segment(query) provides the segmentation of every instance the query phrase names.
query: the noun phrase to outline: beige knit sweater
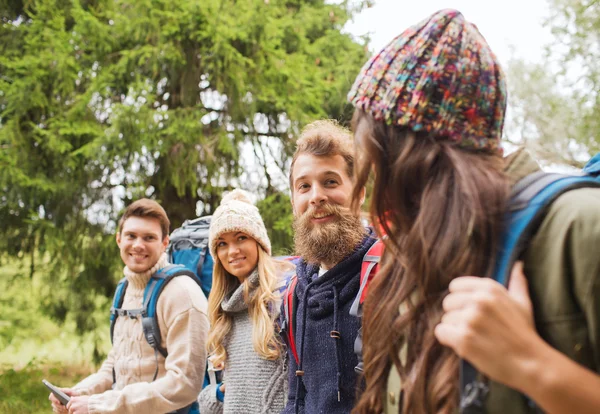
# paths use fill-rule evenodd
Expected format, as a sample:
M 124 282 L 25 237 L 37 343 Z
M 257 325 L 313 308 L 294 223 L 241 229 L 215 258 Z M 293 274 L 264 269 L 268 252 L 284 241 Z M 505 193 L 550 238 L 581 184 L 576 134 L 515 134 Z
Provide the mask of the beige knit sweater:
M 166 360 L 159 352 L 158 357 L 159 370 L 156 381 L 152 382 L 156 367 L 155 353 L 144 337 L 140 318 L 119 317 L 115 323 L 112 349 L 98 372 L 86 378 L 73 388 L 82 394 L 89 395 L 88 409 L 90 413 L 167 413 L 186 406 L 195 401 L 202 387 L 206 360 L 206 340 L 209 325 L 207 315 L 207 301 L 199 286 L 188 277 L 177 277 L 166 286 L 160 296 L 157 305 L 157 313 L 161 336 L 161 345 L 169 351 Z M 126 267 L 124 271 L 129 283 L 123 302 L 122 309 L 138 309 L 142 307 L 144 288 L 154 272 L 169 264 L 164 254 L 153 268 L 142 274 L 133 273 Z M 114 366 L 116 374 L 116 387 L 111 391 L 113 381 L 112 370 Z

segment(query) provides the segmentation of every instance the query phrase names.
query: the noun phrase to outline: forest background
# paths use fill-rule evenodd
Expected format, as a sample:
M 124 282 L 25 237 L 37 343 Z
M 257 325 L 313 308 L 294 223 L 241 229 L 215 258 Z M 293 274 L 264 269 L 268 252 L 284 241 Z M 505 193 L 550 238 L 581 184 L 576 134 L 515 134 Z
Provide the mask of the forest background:
M 108 308 L 122 268 L 114 238 L 116 221 L 124 206 L 142 196 L 154 198 L 165 207 L 175 229 L 186 219 L 212 213 L 224 192 L 238 186 L 252 192 L 269 230 L 275 253 L 284 254 L 292 251 L 292 218 L 286 179 L 295 139 L 303 126 L 316 119 L 332 118 L 347 126 L 352 114 L 345 97 L 358 71 L 372 53 L 368 36 L 355 37 L 344 28 L 353 17 L 374 3 L 369 0 L 337 1 L 305 0 L 0 0 L 0 279 L 0 412 L 29 412 L 50 411 L 41 377 L 66 387 L 93 370 L 108 351 Z M 544 24 L 553 35 L 539 63 L 513 57 L 506 66 L 510 95 L 509 121 L 505 133 L 505 146 L 526 145 L 543 166 L 557 169 L 578 168 L 600 148 L 600 94 L 600 1 L 548 0 L 550 13 Z

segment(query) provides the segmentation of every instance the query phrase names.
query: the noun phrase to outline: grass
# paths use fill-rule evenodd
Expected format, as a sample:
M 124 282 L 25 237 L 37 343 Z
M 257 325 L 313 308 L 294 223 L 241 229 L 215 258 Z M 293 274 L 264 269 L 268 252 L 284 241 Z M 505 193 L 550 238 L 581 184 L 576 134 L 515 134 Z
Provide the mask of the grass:
M 81 337 L 76 334 L 75 324 L 71 319 L 61 325 L 43 313 L 39 306 L 40 297 L 39 288 L 45 282 L 41 277 L 28 278 L 26 261 L 3 262 L 0 268 L 0 354 L 0 413 L 51 413 L 51 408 L 48 398 L 49 392 L 41 381 L 45 379 L 60 387 L 69 387 L 96 370 L 91 361 L 95 339 L 99 338 L 101 351 L 107 353 L 110 348 L 109 337 L 108 306 L 103 314 L 89 316 L 99 318 L 107 323 L 100 326 L 97 332 L 91 332 Z
M 0 351 L 0 367 L 10 367 L 18 370 L 24 368 L 33 360 L 44 361 L 44 364 L 48 364 L 52 366 L 79 366 L 87 369 L 92 367 L 91 358 L 94 346 L 92 333 L 79 337 L 67 329 L 63 330 L 56 330 L 56 334 L 52 337 L 42 336 L 35 336 L 17 341 L 13 342 Z M 102 349 L 105 355 L 110 350 L 109 333 L 109 326 L 107 322 L 104 332 L 97 333 L 104 339 Z
M 47 389 L 42 383 L 42 379 L 46 379 L 55 385 L 67 387 L 73 385 L 92 372 L 88 368 L 45 365 L 34 360 L 22 369 L 16 370 L 12 368 L 1 369 L 0 380 L 0 413 L 32 413 L 51 412 L 51 407 L 48 398 L 49 393 Z

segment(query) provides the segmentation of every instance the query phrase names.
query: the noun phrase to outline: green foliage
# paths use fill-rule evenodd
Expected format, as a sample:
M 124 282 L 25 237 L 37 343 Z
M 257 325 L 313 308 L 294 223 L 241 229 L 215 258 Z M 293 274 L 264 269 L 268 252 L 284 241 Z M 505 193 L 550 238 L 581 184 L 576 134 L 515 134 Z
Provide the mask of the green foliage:
M 520 145 L 524 145 L 535 154 L 538 159 L 549 164 L 565 164 L 580 168 L 588 158 L 587 151 L 594 151 L 594 143 L 585 146 L 581 145 L 582 129 L 580 117 L 581 113 L 573 96 L 557 85 L 556 77 L 548 72 L 546 64 L 537 64 L 527 63 L 521 60 L 512 60 L 508 68 L 510 106 L 511 122 L 507 126 L 505 133 L 507 141 Z
M 72 313 L 65 318 L 66 322 L 60 323 L 50 316 L 62 312 L 66 312 L 66 308 L 47 310 L 56 304 L 77 302 L 77 295 L 70 295 L 68 290 L 46 284 L 47 278 L 39 273 L 34 274 L 33 278 L 29 278 L 29 265 L 28 260 L 21 261 L 11 260 L 0 267 L 0 272 L 3 276 L 0 280 L 0 341 L 0 367 L 4 364 L 20 367 L 37 357 L 53 363 L 81 364 L 89 366 L 90 360 L 97 365 L 104 357 L 109 349 L 108 328 L 108 310 L 110 306 L 109 299 L 99 294 L 95 299 L 95 310 L 89 309 L 79 313 Z M 81 336 L 83 332 L 81 318 L 85 313 L 87 327 L 98 326 L 98 329 Z M 41 265 L 46 261 L 38 259 Z M 55 295 L 60 295 L 60 299 L 56 299 Z
M 293 244 L 293 219 L 291 202 L 289 196 L 284 193 L 279 192 L 269 196 L 258 203 L 258 207 L 268 232 L 272 247 L 273 256 L 282 255 L 288 255 L 292 254 L 291 247 Z
M 560 63 L 561 72 L 568 86 L 572 87 L 572 101 L 577 112 L 577 143 L 587 150 L 590 154 L 600 151 L 600 121 L 598 115 L 600 108 L 600 69 L 597 64 L 600 59 L 600 45 L 598 41 L 600 34 L 600 1 L 596 0 L 551 0 L 552 15 L 548 22 L 557 42 L 549 48 L 550 56 Z
M 554 36 L 553 44 L 547 45 L 545 60 L 537 65 L 518 60 L 512 61 L 508 69 L 511 103 L 515 117 L 512 130 L 508 131 L 508 138 L 516 136 L 536 153 L 539 159 L 552 163 L 568 164 L 580 168 L 589 157 L 600 150 L 600 121 L 598 115 L 600 108 L 600 69 L 597 63 L 600 58 L 600 47 L 597 39 L 600 34 L 600 0 L 549 0 L 551 14 L 547 24 Z
M 14 266 L 9 267 L 3 266 L 3 276 L 0 282 L 0 289 L 3 293 L 0 297 L 0 313 L 3 317 L 0 321 L 0 349 L 4 349 L 14 341 L 18 341 L 36 335 L 40 325 L 37 318 L 39 315 L 37 306 L 31 299 L 31 293 L 29 289 L 23 289 L 28 283 L 19 283 L 15 287 L 15 281 L 18 276 L 18 269 Z
M 49 393 L 46 387 L 42 384 L 42 379 L 46 379 L 50 382 L 58 386 L 67 387 L 76 383 L 90 373 L 77 367 L 44 367 L 34 361 L 21 370 L 7 369 L 3 371 L 0 370 L 0 393 L 3 397 L 0 400 L 0 412 L 5 413 L 28 413 L 51 412 L 51 407 L 48 398 Z
M 0 233 L 0 256 L 29 258 L 29 275 L 21 274 L 22 281 L 40 273 L 45 284 L 40 301 L 42 310 L 60 322 L 72 316 L 80 333 L 93 330 L 97 323 L 90 316 L 114 290 L 121 265 L 112 233 L 122 206 L 143 195 L 160 200 L 170 216 L 173 228 L 197 213 L 208 214 L 218 205 L 222 192 L 239 182 L 242 145 L 250 143 L 257 152 L 266 152 L 269 140 L 277 140 L 283 150 L 276 161 L 284 166 L 292 151 L 295 135 L 302 125 L 317 118 L 331 117 L 347 122 L 350 112 L 344 97 L 366 56 L 365 45 L 341 31 L 345 23 L 362 5 L 352 9 L 347 2 L 262 0 L 235 1 L 231 0 L 37 0 L 2 3 L 0 26 Z M 289 218 L 274 218 L 274 237 L 281 252 L 290 247 Z M 255 183 L 260 197 L 278 192 L 273 183 Z M 266 172 L 267 160 L 257 166 Z M 285 209 L 273 213 L 289 214 Z

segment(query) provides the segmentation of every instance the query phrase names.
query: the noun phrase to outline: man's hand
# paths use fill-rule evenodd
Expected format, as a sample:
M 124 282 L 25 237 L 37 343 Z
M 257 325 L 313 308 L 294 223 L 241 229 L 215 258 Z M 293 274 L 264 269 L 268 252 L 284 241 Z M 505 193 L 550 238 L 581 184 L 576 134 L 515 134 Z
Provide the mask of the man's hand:
M 533 312 L 522 262 L 517 262 L 512 269 L 508 290 L 492 279 L 466 276 L 455 279 L 449 285 L 449 293 L 443 301 L 444 314 L 440 323 L 435 327 L 435 334 L 440 343 L 451 348 L 461 357 L 469 361 L 481 372 L 496 381 L 517 389 L 522 389 L 523 369 L 530 360 L 535 357 L 536 349 L 544 343 L 535 330 L 533 319 Z
M 53 393 L 50 393 L 48 399 L 50 400 L 52 407 L 54 413 L 67 414 L 68 412 L 66 406 L 62 405 L 59 400 L 55 397 Z M 66 394 L 71 397 L 79 395 L 77 392 L 69 388 L 59 388 L 60 390 Z
M 67 406 L 68 412 L 70 414 L 88 414 L 88 402 L 89 396 L 80 396 L 71 398 L 71 399 Z

